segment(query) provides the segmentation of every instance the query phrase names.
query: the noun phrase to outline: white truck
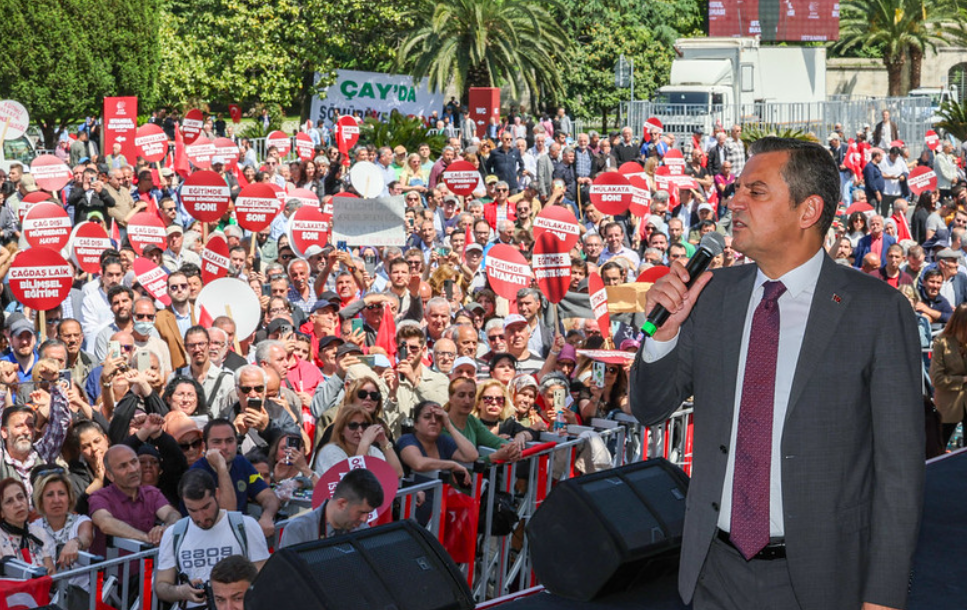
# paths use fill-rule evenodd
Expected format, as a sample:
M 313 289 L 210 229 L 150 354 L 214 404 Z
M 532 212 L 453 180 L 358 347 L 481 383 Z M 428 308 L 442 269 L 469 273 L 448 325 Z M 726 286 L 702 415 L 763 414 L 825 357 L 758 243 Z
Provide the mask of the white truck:
M 776 125 L 800 120 L 796 107 L 809 103 L 826 101 L 826 49 L 822 47 L 786 47 L 760 46 L 758 38 L 703 37 L 677 40 L 675 46 L 677 57 L 673 60 L 669 84 L 660 88 L 653 100 L 653 111 L 668 131 L 682 135 L 691 133 L 695 127 L 700 127 L 708 136 L 717 122 L 727 129 L 731 124 L 753 121 Z

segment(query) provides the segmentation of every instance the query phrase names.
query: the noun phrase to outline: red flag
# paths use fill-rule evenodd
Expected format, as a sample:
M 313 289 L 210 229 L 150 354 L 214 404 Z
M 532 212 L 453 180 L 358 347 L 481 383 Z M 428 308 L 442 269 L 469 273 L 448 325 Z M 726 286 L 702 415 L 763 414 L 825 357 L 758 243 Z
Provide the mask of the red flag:
M 461 254 L 462 259 L 465 261 L 465 254 L 467 247 L 471 242 L 474 238 L 472 228 L 474 221 L 472 220 L 467 223 L 465 233 L 465 241 L 463 251 Z
M 242 114 L 240 106 L 236 104 L 229 104 L 229 111 L 232 121 L 237 124 L 241 122 Z
M 50 604 L 50 590 L 53 579 L 49 576 L 22 581 L 13 579 L 0 579 L 0 610 L 21 610 L 46 606 Z
M 243 172 L 238 164 L 235 164 L 232 171 L 239 185 L 240 189 L 244 189 L 246 187 L 250 184 L 245 177 Z
M 187 178 L 191 173 L 189 162 L 185 147 L 183 136 L 179 124 L 175 123 L 175 151 L 174 168 L 177 173 L 184 178 Z
M 213 319 L 207 311 L 204 306 L 200 306 L 199 309 L 198 320 L 198 324 L 207 328 L 211 328 L 213 325 Z
M 394 318 L 390 307 L 384 306 L 382 319 L 379 330 L 376 337 L 375 346 L 383 348 L 387 352 L 390 363 L 394 362 L 397 354 L 396 335 L 396 327 Z M 420 298 L 416 297 L 411 296 L 411 298 Z
M 120 248 L 121 244 L 121 240 L 118 223 L 116 221 L 112 223 L 111 235 L 111 239 L 115 244 L 116 248 Z
M 446 490 L 442 544 L 455 563 L 472 563 L 475 559 L 479 512 L 479 507 L 474 499 L 448 485 L 444 485 Z

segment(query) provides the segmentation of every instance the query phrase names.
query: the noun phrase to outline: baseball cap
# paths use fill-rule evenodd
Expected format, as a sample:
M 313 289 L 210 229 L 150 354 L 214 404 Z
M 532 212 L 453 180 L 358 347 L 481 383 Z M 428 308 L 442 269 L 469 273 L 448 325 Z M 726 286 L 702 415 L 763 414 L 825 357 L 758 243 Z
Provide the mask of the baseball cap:
M 568 361 L 575 362 L 577 361 L 576 350 L 574 346 L 570 344 L 565 344 L 562 348 L 557 358 L 558 362 L 564 361 Z
M 211 159 L 211 165 L 221 164 L 224 165 L 225 163 L 224 159 L 220 156 L 216 156 Z
M 952 249 L 948 247 L 943 249 L 935 255 L 935 258 L 958 258 L 961 256 L 957 252 Z
M 318 299 L 313 305 L 309 313 L 313 313 L 321 309 L 328 307 L 334 307 L 337 312 L 340 308 L 340 303 L 338 300 L 324 299 Z
M 527 324 L 527 320 L 523 316 L 519 314 L 511 314 L 504 318 L 503 326 L 505 330 L 510 326 L 514 324 L 522 323 Z
M 174 171 L 170 168 L 165 167 L 160 170 L 160 175 L 166 177 L 170 177 L 174 175 Z
M 338 348 L 336 353 L 337 357 L 352 353 L 356 353 L 363 354 L 362 350 L 359 346 L 354 343 L 345 343 Z
M 474 250 L 482 252 L 483 248 L 482 247 L 479 243 L 473 242 L 467 245 L 466 246 L 465 251 L 469 251 Z
M 33 324 L 24 317 L 20 317 L 12 322 L 9 328 L 11 336 L 18 336 L 26 331 L 31 333 L 36 334 Z
M 472 301 L 463 307 L 472 312 L 484 312 L 485 310 L 482 304 Z
M 323 248 L 316 244 L 312 244 L 304 251 L 305 258 L 309 258 L 316 255 L 323 253 Z
M 710 204 L 706 203 L 703 203 L 698 206 L 697 210 L 700 212 L 704 210 L 709 211 L 714 213 L 714 209 Z
M 493 174 L 486 176 L 484 180 L 485 184 L 489 184 L 498 182 L 499 180 L 497 176 Z
M 171 224 L 173 225 L 168 226 L 166 230 L 166 235 L 171 235 L 177 233 L 183 234 L 184 230 L 180 225 L 176 224 Z
M 36 192 L 38 189 L 35 180 L 33 176 L 29 174 L 24 174 L 21 176 L 20 185 L 24 191 L 28 193 Z
M 452 370 L 455 370 L 461 366 L 471 366 L 476 374 L 477 370 L 477 366 L 473 359 L 469 357 L 465 356 L 461 356 L 455 359 Z
M 178 443 L 187 435 L 191 433 L 197 432 L 200 438 L 202 435 L 202 431 L 195 422 L 187 415 L 180 411 L 170 411 L 164 418 L 165 422 L 163 426 L 163 430 L 172 436 Z
M 335 335 L 327 335 L 319 339 L 318 346 L 320 350 L 324 349 L 333 343 L 338 341 L 340 345 L 346 342 L 340 337 Z

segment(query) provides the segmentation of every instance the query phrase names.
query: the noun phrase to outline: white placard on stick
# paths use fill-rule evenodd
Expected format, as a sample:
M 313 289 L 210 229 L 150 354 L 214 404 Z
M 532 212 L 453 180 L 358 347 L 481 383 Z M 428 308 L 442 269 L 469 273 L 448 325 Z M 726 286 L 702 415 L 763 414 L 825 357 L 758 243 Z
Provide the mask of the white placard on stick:
M 405 219 L 405 202 L 403 196 L 383 197 L 371 199 L 347 198 L 336 196 L 333 200 L 333 228 L 331 242 L 337 244 L 342 241 L 351 246 L 404 246 L 406 242 Z

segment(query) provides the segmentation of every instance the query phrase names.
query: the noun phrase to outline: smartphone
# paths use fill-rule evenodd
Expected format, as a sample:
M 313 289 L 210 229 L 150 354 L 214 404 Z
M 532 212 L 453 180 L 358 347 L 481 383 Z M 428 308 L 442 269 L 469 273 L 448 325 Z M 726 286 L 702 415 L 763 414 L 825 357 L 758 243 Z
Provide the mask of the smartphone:
M 376 360 L 375 355 L 361 355 L 357 357 L 361 363 L 365 365 L 371 369 L 375 369 L 375 362 Z
M 337 244 L 337 249 L 340 251 L 348 251 L 347 241 L 338 241 Z
M 72 380 L 72 375 L 71 370 L 67 369 L 62 369 L 59 373 L 58 381 L 64 381 L 68 385 L 70 385 Z
M 567 391 L 563 388 L 557 387 L 553 389 L 553 405 L 555 410 L 560 411 L 565 410 L 566 393 Z
M 353 333 L 363 332 L 363 328 L 364 322 L 362 319 L 356 318 L 352 318 L 352 329 Z
M 136 369 L 139 371 L 145 371 L 150 369 L 151 365 L 150 352 L 144 350 L 137 352 L 136 359 Z
M 262 399 L 248 399 L 246 409 L 257 412 L 261 412 L 262 403 Z
M 601 362 L 594 362 L 592 369 L 592 382 L 596 387 L 603 388 L 605 381 L 605 373 L 606 365 Z
M 444 247 L 443 247 L 435 249 L 439 257 L 445 257 L 449 255 L 449 249 Z
M 444 288 L 445 296 L 448 301 L 453 299 L 453 291 L 454 281 L 449 279 L 444 281 Z
M 406 360 L 408 357 L 408 344 L 403 344 L 399 345 L 398 350 L 398 356 L 400 361 Z
M 110 341 L 109 343 L 108 354 L 112 359 L 121 357 L 121 347 L 119 341 Z
M 302 439 L 298 437 L 292 436 L 287 436 L 286 439 L 286 444 L 287 448 L 296 449 L 301 449 L 302 445 Z

